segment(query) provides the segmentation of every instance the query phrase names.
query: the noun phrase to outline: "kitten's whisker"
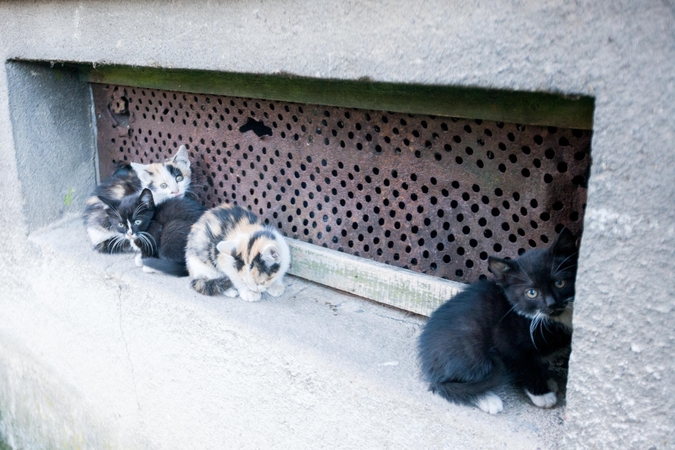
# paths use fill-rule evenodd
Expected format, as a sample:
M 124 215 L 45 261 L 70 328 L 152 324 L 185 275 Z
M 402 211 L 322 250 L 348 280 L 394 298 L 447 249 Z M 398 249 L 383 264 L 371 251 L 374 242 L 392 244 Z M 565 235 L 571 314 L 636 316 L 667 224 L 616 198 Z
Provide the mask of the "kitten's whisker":
M 563 264 L 572 257 L 578 254 L 578 251 L 573 253 L 566 258 L 557 266 L 555 270 L 551 272 L 551 276 L 554 277 L 558 274 L 558 271 Z
M 140 234 L 139 232 L 139 237 L 145 242 L 146 242 L 148 246 L 151 253 L 154 253 L 154 249 L 156 246 L 156 242 L 153 236 L 146 232 L 141 232 Z
M 132 217 L 134 217 L 141 212 L 146 209 L 148 209 L 145 203 L 141 203 L 135 207 Z
M 532 341 L 534 347 L 538 350 L 535 342 L 533 334 L 536 329 L 538 320 L 539 320 L 539 316 L 540 312 L 538 311 L 537 311 L 534 316 L 530 324 L 529 330 L 530 332 L 531 341 Z
M 113 239 L 113 244 L 112 242 L 111 250 L 113 253 L 117 251 L 123 244 L 122 245 L 124 238 L 120 235 L 116 235 Z
M 545 338 L 545 336 L 543 332 L 545 327 L 546 331 L 549 331 L 550 333 L 550 330 L 548 326 L 549 319 L 548 316 L 544 315 L 542 315 L 542 319 L 541 324 L 542 325 L 541 330 L 541 334 L 544 341 L 544 342 L 548 343 Z
M 499 323 L 504 320 L 505 317 L 512 311 L 516 308 L 516 305 L 513 305 L 505 314 L 500 320 L 498 323 Z
M 143 249 L 147 249 L 150 253 L 154 253 L 152 251 L 152 247 L 146 237 L 142 235 L 139 235 L 138 237 L 140 241 L 141 245 L 141 246 Z
M 521 281 L 527 282 L 531 282 L 531 280 L 520 277 L 514 274 L 513 273 L 512 277 Z
M 527 281 L 532 284 L 534 285 L 534 283 L 528 274 L 520 266 L 516 260 L 516 263 L 520 269 L 520 273 L 521 273 L 527 277 Z M 522 279 L 520 279 L 524 281 L 526 280 Z

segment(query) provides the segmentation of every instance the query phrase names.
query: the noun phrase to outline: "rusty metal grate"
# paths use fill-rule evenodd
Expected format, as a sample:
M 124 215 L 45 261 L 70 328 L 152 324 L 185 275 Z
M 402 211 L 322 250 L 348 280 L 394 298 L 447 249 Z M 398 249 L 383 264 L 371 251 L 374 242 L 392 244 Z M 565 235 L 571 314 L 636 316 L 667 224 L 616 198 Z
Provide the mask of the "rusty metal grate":
M 550 242 L 564 225 L 580 233 L 586 198 L 586 184 L 590 163 L 590 131 L 344 108 L 93 84 L 101 176 L 110 174 L 118 161 L 155 162 L 171 154 L 182 144 L 187 144 L 199 188 L 199 198 L 208 207 L 227 202 L 248 206 L 286 236 L 390 264 L 462 282 L 471 282 L 487 272 L 487 255 L 511 256 Z M 238 131 L 251 117 L 272 129 L 272 136 Z

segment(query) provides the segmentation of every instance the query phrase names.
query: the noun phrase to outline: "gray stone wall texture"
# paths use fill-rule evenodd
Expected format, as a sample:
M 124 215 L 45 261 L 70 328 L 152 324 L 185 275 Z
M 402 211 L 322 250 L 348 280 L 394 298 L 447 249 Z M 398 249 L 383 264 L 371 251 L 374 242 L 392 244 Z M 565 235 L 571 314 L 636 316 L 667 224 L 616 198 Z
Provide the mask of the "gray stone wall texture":
M 592 152 L 593 162 L 581 249 L 574 322 L 575 330 L 567 396 L 563 448 L 673 448 L 675 444 L 675 148 L 675 7 L 672 1 L 567 1 L 563 0 L 463 1 L 355 1 L 263 0 L 254 2 L 138 1 L 100 2 L 0 2 L 0 60 L 66 61 L 269 74 L 286 73 L 310 77 L 449 85 L 589 95 L 595 98 Z M 0 245 L 0 269 L 4 286 L 0 335 L 5 362 L 11 360 L 7 349 L 18 352 L 24 344 L 15 322 L 29 316 L 30 275 L 40 264 L 41 253 L 27 238 L 28 232 L 63 212 L 26 210 L 26 203 L 37 205 L 30 197 L 26 131 L 14 122 L 19 91 L 12 87 L 17 73 L 8 65 L 0 73 Z M 49 147 L 35 129 L 33 157 L 44 158 Z M 58 173 L 45 180 L 61 187 L 80 173 Z M 91 148 L 84 145 L 70 164 L 80 164 Z M 66 134 L 84 132 L 64 123 L 56 126 Z M 32 379 L 15 368 L 11 380 Z

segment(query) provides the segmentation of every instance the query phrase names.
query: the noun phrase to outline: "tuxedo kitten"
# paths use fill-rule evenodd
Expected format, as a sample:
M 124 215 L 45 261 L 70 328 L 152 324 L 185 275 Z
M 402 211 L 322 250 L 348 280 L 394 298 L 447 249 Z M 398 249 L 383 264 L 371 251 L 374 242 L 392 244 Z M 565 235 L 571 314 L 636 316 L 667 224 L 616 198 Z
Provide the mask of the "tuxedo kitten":
M 151 191 L 146 188 L 138 195 L 133 194 L 123 197 L 120 201 L 103 199 L 107 207 L 109 227 L 117 232 L 110 240 L 115 253 L 115 247 L 124 246 L 130 250 L 138 252 L 136 263 L 147 272 L 160 271 L 178 276 L 188 276 L 185 264 L 185 247 L 191 226 L 198 220 L 205 210 L 203 206 L 189 198 L 173 198 L 165 201 L 159 205 L 155 205 Z
M 113 245 L 113 239 L 117 233 L 117 229 L 108 227 L 108 201 L 120 201 L 123 197 L 139 193 L 146 188 L 151 189 L 155 204 L 159 204 L 170 198 L 182 198 L 189 189 L 191 178 L 190 163 L 186 146 L 181 146 L 174 157 L 161 163 L 144 164 L 132 163 L 119 167 L 112 176 L 102 181 L 100 185 L 96 187 L 92 197 L 87 200 L 83 216 L 88 235 L 92 243 L 98 251 L 107 253 L 121 251 L 130 251 L 129 247 L 117 241 L 117 245 Z
M 221 205 L 206 212 L 193 227 L 188 238 L 186 253 L 186 262 L 191 280 L 191 286 L 198 292 L 205 295 L 218 295 L 223 294 L 230 297 L 240 296 L 244 301 L 258 301 L 262 293 L 266 292 L 275 297 L 282 295 L 284 291 L 283 277 L 290 265 L 290 252 L 284 239 L 277 230 L 259 223 L 258 218 L 247 210 L 238 206 Z
M 110 236 L 105 242 L 105 251 L 109 253 L 116 253 L 126 251 L 132 251 L 152 253 L 157 244 L 154 239 L 147 231 L 155 212 L 152 193 L 146 188 L 141 194 L 131 194 L 123 197 L 119 200 L 100 197 L 100 202 L 106 206 L 102 209 L 103 219 L 99 220 L 99 224 L 108 231 Z
M 418 341 L 418 347 L 422 372 L 432 391 L 451 402 L 462 404 L 472 404 L 491 414 L 499 413 L 503 408 L 502 400 L 492 391 L 504 383 L 510 383 L 523 389 L 536 406 L 548 409 L 557 403 L 555 382 L 551 378 L 546 358 L 555 353 L 569 349 L 572 335 L 572 304 L 574 300 L 577 257 L 576 238 L 565 228 L 550 248 L 530 250 L 514 260 L 490 257 L 488 262 L 495 281 L 483 280 L 475 282 L 441 306 L 431 315 Z

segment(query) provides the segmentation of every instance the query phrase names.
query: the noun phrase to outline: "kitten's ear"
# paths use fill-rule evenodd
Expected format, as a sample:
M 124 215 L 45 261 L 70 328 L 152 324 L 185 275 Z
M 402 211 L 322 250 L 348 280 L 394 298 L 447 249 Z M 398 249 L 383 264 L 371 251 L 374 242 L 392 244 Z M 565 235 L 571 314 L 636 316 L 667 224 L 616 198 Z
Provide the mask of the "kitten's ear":
M 573 254 L 577 252 L 576 243 L 576 238 L 568 228 L 564 228 L 561 232 L 556 241 L 552 247 L 552 251 L 554 255 L 569 255 Z
M 502 281 L 508 273 L 510 273 L 517 269 L 514 262 L 509 260 L 502 259 L 490 256 L 488 259 L 488 267 L 490 271 L 495 277 L 498 282 Z
M 141 181 L 142 185 L 145 186 L 149 185 L 152 180 L 151 175 L 146 169 L 147 165 L 132 162 L 130 165 L 134 170 Z
M 189 156 L 185 145 L 181 145 L 178 151 L 174 157 L 173 156 L 172 162 L 179 166 L 184 166 L 187 170 L 190 166 Z
M 218 243 L 216 247 L 219 252 L 223 254 L 230 255 L 235 251 L 238 246 L 238 241 L 236 240 L 229 240 L 227 241 L 222 241 Z
M 145 188 L 141 193 L 139 198 L 141 203 L 145 204 L 149 209 L 153 209 L 155 205 L 154 206 L 154 201 L 152 193 L 149 188 Z
M 278 246 L 275 244 L 269 244 L 261 253 L 261 257 L 268 267 L 281 261 L 281 257 Z

